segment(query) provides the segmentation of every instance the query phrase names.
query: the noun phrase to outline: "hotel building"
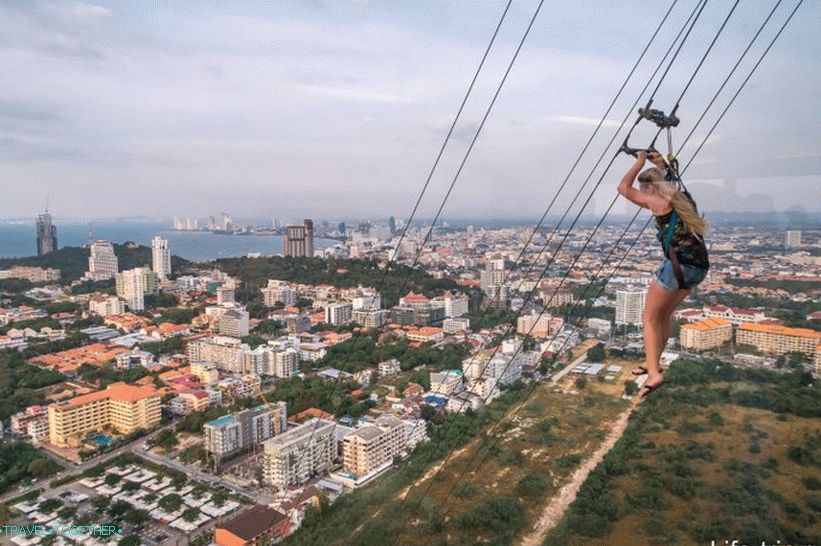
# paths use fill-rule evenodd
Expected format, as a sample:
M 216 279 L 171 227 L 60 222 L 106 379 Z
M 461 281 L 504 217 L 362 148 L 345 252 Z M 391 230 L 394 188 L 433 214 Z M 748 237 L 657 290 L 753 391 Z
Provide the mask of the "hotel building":
M 82 442 L 84 435 L 89 432 L 101 432 L 107 429 L 112 429 L 120 434 L 128 434 L 139 429 L 149 429 L 159 424 L 161 420 L 161 395 L 152 387 L 138 387 L 119 382 L 110 385 L 104 390 L 76 397 L 69 400 L 52 404 L 48 407 L 49 419 L 49 442 L 57 447 L 78 447 Z

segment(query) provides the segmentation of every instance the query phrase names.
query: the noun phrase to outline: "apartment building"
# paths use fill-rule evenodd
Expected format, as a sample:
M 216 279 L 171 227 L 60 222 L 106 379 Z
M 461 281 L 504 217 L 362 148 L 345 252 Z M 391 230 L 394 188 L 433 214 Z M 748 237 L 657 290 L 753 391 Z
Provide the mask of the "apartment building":
M 294 305 L 299 297 L 298 291 L 292 287 L 288 282 L 273 279 L 269 279 L 266 287 L 261 289 L 265 305 L 269 307 L 274 307 L 277 303 L 281 303 L 286 306 Z
M 247 310 L 243 307 L 237 307 L 232 309 L 228 309 L 221 313 L 218 320 L 218 330 L 221 335 L 239 338 L 249 335 L 250 327 L 249 322 L 250 316 Z
M 129 308 L 134 311 L 142 311 L 144 308 L 144 296 L 147 294 L 152 294 L 157 292 L 157 278 L 155 273 L 149 269 L 144 267 L 139 267 L 130 270 L 124 271 L 115 275 L 117 295 L 125 300 Z
M 306 422 L 264 442 L 263 479 L 265 483 L 278 488 L 282 488 L 303 483 L 315 475 L 329 470 L 338 453 L 336 434 L 336 422 L 324 419 L 312 418 Z
M 221 417 L 207 423 L 203 427 L 203 439 L 205 451 L 212 455 L 217 462 L 244 449 L 260 443 L 284 432 L 287 425 L 287 413 L 285 401 L 275 404 L 265 404 Z
M 325 309 L 325 323 L 333 325 L 341 325 L 351 321 L 353 309 L 351 302 L 336 302 L 328 305 Z
M 367 475 L 385 465 L 392 463 L 394 457 L 401 454 L 405 449 L 406 430 L 403 422 L 395 416 L 389 415 L 383 415 L 376 419 L 373 424 L 367 424 L 346 435 L 343 440 L 343 462 L 345 471 L 358 478 Z
M 450 370 L 444 370 L 440 372 L 430 372 L 430 392 L 434 393 L 438 395 L 449 396 L 455 392 L 463 391 L 463 372 L 459 369 L 454 369 Z
M 681 325 L 680 341 L 682 348 L 700 351 L 719 347 L 732 339 L 733 333 L 733 328 L 732 324 L 729 320 L 722 318 L 709 318 L 695 322 Z
M 314 252 L 314 236 L 313 221 L 310 219 L 305 219 L 302 225 L 287 226 L 283 243 L 283 255 L 293 257 L 312 257 Z
M 118 259 L 114 251 L 113 245 L 108 241 L 100 239 L 93 242 L 90 246 L 90 252 L 88 262 L 88 271 L 85 275 L 91 279 L 98 280 L 109 279 L 115 276 L 119 271 Z
M 134 386 L 119 382 L 110 385 L 104 390 L 76 397 L 66 401 L 55 403 L 49 406 L 49 442 L 58 447 L 76 447 L 80 445 L 85 434 L 89 432 L 101 432 L 109 428 L 121 434 L 128 434 L 139 429 L 149 429 L 159 424 L 161 420 L 161 394 L 151 386 Z
M 105 317 L 112 315 L 117 315 L 125 313 L 125 302 L 116 296 L 96 295 L 98 296 L 92 296 L 89 300 L 89 311 L 100 316 Z
M 517 322 L 517 333 L 524 335 L 530 335 L 537 338 L 547 338 L 554 334 L 560 329 L 563 324 L 563 319 L 559 317 L 553 317 L 547 313 L 543 313 L 540 317 L 536 312 L 518 317 Z
M 470 327 L 470 318 L 448 318 L 443 321 L 442 330 L 443 328 L 444 333 L 453 335 L 467 331 Z
M 821 332 L 804 328 L 795 328 L 773 325 L 750 323 L 738 327 L 736 335 L 737 345 L 753 345 L 757 350 L 770 354 L 784 354 L 792 352 L 799 352 L 812 356 L 821 341 Z
M 206 361 L 214 364 L 217 368 L 237 373 L 241 373 L 243 360 L 242 356 L 243 346 L 241 340 L 235 338 L 223 336 L 214 336 L 214 337 L 193 341 L 188 344 L 187 349 L 187 354 L 190 362 Z
M 390 317 L 390 310 L 376 309 L 369 310 L 363 309 L 362 309 L 352 311 L 352 320 L 360 324 L 366 328 L 380 328 L 386 324 Z
M 647 288 L 635 286 L 616 291 L 616 310 L 615 325 L 643 325 L 643 311 L 644 311 Z

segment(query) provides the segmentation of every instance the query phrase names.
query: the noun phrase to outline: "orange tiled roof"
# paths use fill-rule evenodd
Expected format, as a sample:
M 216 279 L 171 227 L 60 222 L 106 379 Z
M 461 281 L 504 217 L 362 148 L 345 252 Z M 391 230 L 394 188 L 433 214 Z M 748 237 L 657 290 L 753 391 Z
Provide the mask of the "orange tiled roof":
M 91 393 L 75 397 L 68 401 L 68 404 L 75 406 L 89 403 L 108 398 L 116 401 L 133 402 L 160 395 L 155 388 L 147 386 L 134 386 L 121 382 L 110 384 L 105 390 Z M 58 405 L 57 409 L 61 408 Z
M 816 331 L 808 328 L 795 328 L 776 325 L 753 323 L 745 323 L 739 326 L 739 329 L 754 331 L 764 333 L 786 335 L 791 336 L 817 338 L 821 341 L 821 332 Z
M 681 328 L 690 330 L 703 331 L 729 326 L 732 324 L 724 318 L 714 317 L 687 324 L 682 325 Z

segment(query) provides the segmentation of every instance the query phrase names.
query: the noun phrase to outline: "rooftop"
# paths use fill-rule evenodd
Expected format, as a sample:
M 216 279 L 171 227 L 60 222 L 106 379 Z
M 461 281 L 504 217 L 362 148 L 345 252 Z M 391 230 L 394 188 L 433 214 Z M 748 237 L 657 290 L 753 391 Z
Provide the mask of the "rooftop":
M 763 333 L 786 335 L 791 336 L 815 338 L 821 340 L 821 332 L 816 331 L 808 328 L 795 328 L 776 325 L 753 323 L 745 323 L 739 326 L 739 330 L 748 330 Z
M 226 530 L 245 541 L 249 541 L 268 531 L 273 527 L 280 524 L 289 518 L 284 514 L 265 506 L 256 505 L 252 508 L 218 526 L 218 527 Z

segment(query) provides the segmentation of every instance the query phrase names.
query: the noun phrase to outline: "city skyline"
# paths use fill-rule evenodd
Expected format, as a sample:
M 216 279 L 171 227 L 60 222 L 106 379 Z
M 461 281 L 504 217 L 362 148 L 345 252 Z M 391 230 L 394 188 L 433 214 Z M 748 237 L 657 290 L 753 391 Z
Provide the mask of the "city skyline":
M 5 130 L 0 175 L 14 197 L 0 204 L 0 218 L 34 216 L 48 197 L 60 204 L 58 217 L 85 217 L 104 209 L 110 216 L 179 214 L 182 202 L 200 217 L 224 207 L 253 216 L 268 216 L 281 209 L 299 211 L 299 217 L 348 216 L 362 210 L 410 210 L 501 9 L 500 3 L 450 3 L 393 7 L 367 2 L 294 4 L 244 7 L 227 12 L 218 8 L 133 11 L 129 6 L 74 3 L 8 4 L 1 7 L 0 30 L 9 37 L 0 54 L 14 85 L 0 95 L 0 123 Z M 444 213 L 448 215 L 537 216 L 547 203 L 646 40 L 646 31 L 662 16 L 641 6 L 607 6 L 574 12 L 551 6 L 540 17 Z M 704 211 L 719 210 L 728 203 L 757 212 L 802 207 L 805 212 L 821 212 L 819 134 L 811 115 L 813 90 L 821 83 L 821 68 L 803 59 L 820 41 L 808 27 L 818 17 L 819 5 L 806 5 L 756 74 L 686 176 Z M 535 2 L 514 5 L 424 202 L 419 214 L 431 216 L 475 128 L 492 89 Z M 741 6 L 679 111 L 682 122 L 673 138 L 680 143 L 720 81 L 725 66 L 744 48 L 747 28 L 759 24 L 763 14 L 754 6 Z M 704 25 L 692 37 L 699 47 L 683 50 L 669 87 L 662 87 L 658 107 L 667 106 L 723 14 L 724 6 L 707 6 Z M 606 122 L 595 150 L 600 149 L 651 70 L 643 66 Z M 594 200 L 601 213 L 627 160 L 617 160 Z M 570 184 L 578 185 L 591 164 L 583 163 Z M 184 38 L 169 30 L 181 25 L 192 31 Z M 500 184 L 508 189 L 505 200 L 495 199 Z M 661 44 L 651 50 L 650 62 L 661 56 Z M 626 31 L 600 33 L 605 24 Z M 684 5 L 672 13 L 683 20 Z M 122 199 L 108 199 L 111 189 Z

